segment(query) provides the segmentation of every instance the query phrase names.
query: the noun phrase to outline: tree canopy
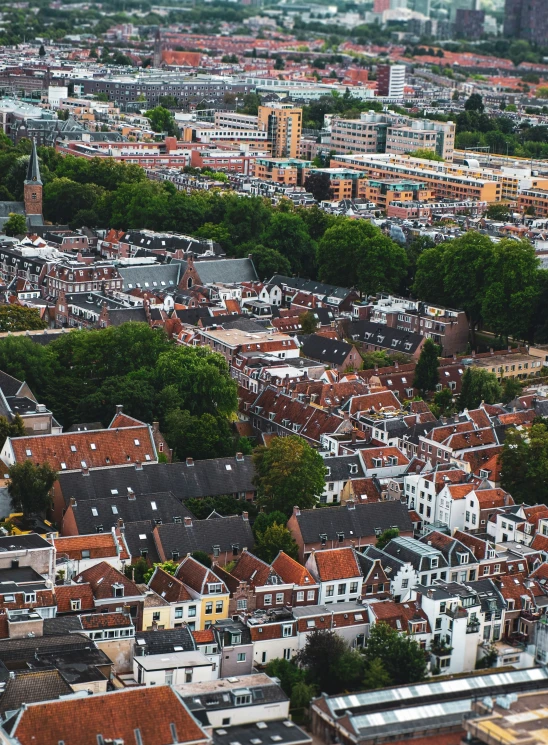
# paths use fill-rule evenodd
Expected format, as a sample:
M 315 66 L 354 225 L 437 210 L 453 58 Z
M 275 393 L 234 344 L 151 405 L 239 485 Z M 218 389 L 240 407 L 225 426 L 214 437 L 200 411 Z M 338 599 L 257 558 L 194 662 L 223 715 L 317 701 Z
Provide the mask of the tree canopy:
M 502 397 L 502 391 L 495 374 L 481 368 L 467 367 L 461 379 L 461 391 L 459 397 L 459 410 L 469 409 L 470 410 L 477 408 L 482 401 L 488 404 L 500 402 Z
M 40 330 L 47 328 L 47 324 L 40 316 L 38 309 L 14 304 L 0 306 L 0 332 L 12 331 L 13 332 L 31 330 Z
M 56 471 L 47 463 L 36 465 L 30 460 L 26 460 L 20 463 L 16 463 L 9 468 L 8 492 L 12 502 L 12 506 L 15 511 L 21 510 L 27 516 L 43 512 L 50 507 L 51 501 L 50 493 L 57 477 Z
M 531 504 L 548 504 L 548 426 L 544 421 L 538 421 L 526 432 L 511 428 L 507 430 L 501 460 L 501 484 L 503 488 L 511 493 L 516 503 L 523 502 Z
M 440 353 L 439 347 L 434 343 L 432 339 L 428 338 L 425 341 L 415 369 L 415 375 L 413 384 L 421 393 L 424 397 L 429 392 L 435 390 L 439 380 L 439 366 L 438 357 Z
M 366 665 L 371 669 L 372 664 L 378 667 L 379 661 L 386 675 L 380 685 L 385 684 L 388 678 L 393 685 L 409 684 L 419 682 L 425 679 L 427 672 L 427 662 L 426 653 L 415 640 L 405 633 L 400 633 L 382 621 L 372 626 L 364 651 Z
M 258 491 L 257 502 L 269 512 L 278 510 L 289 517 L 295 505 L 303 509 L 313 507 L 324 490 L 326 469 L 321 456 L 303 439 L 294 435 L 286 437 L 275 437 L 267 447 L 261 446 L 256 449 L 253 456 L 255 468 L 255 483 Z

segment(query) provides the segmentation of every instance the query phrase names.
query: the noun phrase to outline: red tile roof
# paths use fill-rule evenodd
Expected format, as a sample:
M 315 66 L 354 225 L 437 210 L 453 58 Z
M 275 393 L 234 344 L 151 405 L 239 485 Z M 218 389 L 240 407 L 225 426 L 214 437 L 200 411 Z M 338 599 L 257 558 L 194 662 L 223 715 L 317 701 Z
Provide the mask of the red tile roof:
M 90 558 L 101 558 L 117 556 L 116 542 L 111 532 L 97 534 L 60 537 L 53 540 L 58 554 L 67 554 L 70 559 L 78 560 L 82 558 L 82 550 L 90 550 Z
M 224 593 L 228 592 L 227 588 L 219 577 L 214 572 L 203 565 L 191 556 L 186 556 L 179 565 L 175 576 L 196 592 L 204 595 L 208 595 L 208 584 L 215 584 L 222 583 Z
M 12 438 L 10 442 L 14 452 L 16 462 L 23 462 L 29 460 L 36 464 L 49 463 L 57 472 L 109 466 L 125 465 L 138 462 L 145 463 L 149 460 L 154 463 L 157 459 L 156 451 L 148 426 L 141 426 L 124 429 L 110 429 Z
M 149 583 L 149 588 L 170 603 L 174 603 L 191 600 L 192 598 L 182 581 L 171 575 L 159 566 L 156 570 Z
M 116 628 L 133 626 L 130 614 L 113 612 L 111 613 L 98 613 L 80 616 L 82 625 L 85 630 L 92 630 L 108 628 Z
M 307 586 L 316 584 L 315 580 L 305 567 L 281 550 L 272 563 L 272 566 L 285 583 L 292 584 L 299 586 Z
M 488 509 L 494 507 L 501 507 L 514 504 L 514 501 L 510 494 L 502 489 L 496 488 L 494 489 L 482 489 L 476 490 L 475 494 L 479 502 L 480 509 Z
M 447 487 L 453 500 L 460 500 L 466 497 L 475 487 L 471 484 L 452 484 Z
M 358 412 L 368 412 L 372 410 L 377 411 L 389 409 L 401 410 L 401 404 L 399 400 L 392 391 L 387 390 L 376 393 L 372 393 L 364 395 L 353 396 L 350 402 L 350 414 L 352 415 Z
M 85 570 L 75 577 L 75 583 L 89 583 L 91 587 L 93 594 L 96 599 L 106 599 L 115 597 L 113 591 L 113 585 L 118 584 L 124 586 L 124 597 L 141 596 L 142 594 L 137 585 L 109 564 L 105 562 L 101 562 Z
M 139 730 L 142 742 L 147 745 L 165 745 L 176 740 L 180 742 L 207 742 L 207 736 L 170 686 L 158 686 L 117 691 L 75 699 L 64 699 L 37 704 L 30 704 L 23 709 L 11 734 L 23 745 L 58 745 L 63 742 L 67 745 L 97 745 L 99 734 L 106 741 L 118 740 L 128 744 L 136 741 L 135 731 Z
M 389 457 L 397 457 L 397 465 L 404 466 L 409 464 L 409 460 L 398 447 L 379 447 L 377 448 L 369 448 L 364 450 L 360 450 L 360 456 L 367 469 L 373 469 L 381 467 L 390 467 L 388 460 Z M 382 466 L 376 466 L 373 462 L 373 458 L 382 460 L 383 464 Z
M 209 629 L 201 630 L 195 630 L 191 632 L 194 639 L 197 644 L 206 644 L 215 642 L 215 637 L 213 629 Z
M 76 585 L 59 585 L 55 587 L 55 595 L 57 603 L 57 613 L 67 613 L 72 611 L 71 600 L 81 600 L 81 612 L 92 610 L 94 609 L 94 596 L 89 582 Z
M 230 573 L 232 576 L 241 581 L 247 582 L 252 587 L 257 587 L 265 585 L 271 575 L 275 573 L 270 565 L 260 559 L 247 551 L 243 551 L 236 565 Z
M 538 533 L 534 537 L 530 547 L 534 549 L 545 552 L 548 552 L 548 537 Z
M 121 412 L 115 414 L 108 428 L 110 429 L 121 428 L 129 428 L 137 426 L 144 426 L 145 423 L 127 415 Z
M 316 551 L 314 555 L 318 572 L 319 578 L 321 582 L 343 579 L 347 579 L 362 576 L 353 548 L 341 548 L 339 549 L 329 549 L 322 551 Z

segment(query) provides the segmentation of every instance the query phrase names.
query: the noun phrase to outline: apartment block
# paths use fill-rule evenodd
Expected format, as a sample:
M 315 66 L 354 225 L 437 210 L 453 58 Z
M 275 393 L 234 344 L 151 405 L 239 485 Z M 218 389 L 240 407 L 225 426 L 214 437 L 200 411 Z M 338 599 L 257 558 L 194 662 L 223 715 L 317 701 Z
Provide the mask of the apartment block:
M 341 153 L 386 153 L 405 154 L 419 149 L 428 150 L 449 161 L 453 159 L 455 136 L 455 124 L 451 122 L 439 122 L 427 120 L 417 120 L 404 116 L 371 112 L 364 112 L 359 119 L 344 119 L 334 118 L 331 127 L 331 147 Z
M 302 128 L 302 109 L 295 107 L 291 104 L 273 103 L 268 106 L 260 106 L 258 112 L 258 121 L 259 129 L 266 132 L 268 140 L 271 144 L 273 157 L 285 157 L 296 158 L 299 153 L 299 145 Z
M 406 65 L 377 65 L 377 96 L 396 98 L 403 98 L 404 94 Z
M 522 212 L 527 211 L 537 217 L 548 217 L 548 190 L 536 189 L 526 189 L 518 196 L 518 209 Z
M 281 184 L 302 186 L 311 165 L 311 161 L 305 161 L 294 158 L 256 158 L 254 166 L 253 175 L 261 179 Z
M 369 178 L 386 179 L 408 179 L 425 183 L 432 191 L 436 199 L 453 199 L 457 200 L 472 199 L 477 201 L 496 202 L 501 201 L 502 187 L 502 179 L 490 174 L 484 178 L 469 175 L 467 167 L 461 166 L 457 169 L 448 164 L 389 154 L 379 155 L 351 154 L 343 154 L 332 157 L 331 166 L 352 168 L 360 171 Z
M 427 201 L 434 198 L 433 191 L 425 186 L 424 182 L 407 180 L 381 180 L 369 179 L 360 182 L 360 192 L 359 196 L 371 202 L 375 202 L 378 208 L 386 211 L 391 202 L 396 201 L 400 202 Z

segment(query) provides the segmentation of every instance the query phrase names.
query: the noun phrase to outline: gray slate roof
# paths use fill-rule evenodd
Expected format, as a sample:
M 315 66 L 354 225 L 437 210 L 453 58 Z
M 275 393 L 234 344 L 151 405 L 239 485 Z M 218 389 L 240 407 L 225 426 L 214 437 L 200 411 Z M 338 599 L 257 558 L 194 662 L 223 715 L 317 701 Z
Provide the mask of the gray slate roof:
M 189 466 L 184 462 L 168 464 L 144 464 L 141 470 L 126 466 L 91 470 L 88 476 L 84 476 L 80 473 L 60 473 L 58 477 L 66 504 L 73 496 L 78 500 L 111 498 L 111 489 L 117 489 L 119 495 L 126 494 L 129 486 L 137 495 L 171 491 L 177 499 L 183 499 L 256 491 L 253 484 L 254 470 L 252 456 L 244 456 L 241 461 L 233 457 L 193 461 L 195 465 Z
M 174 629 L 161 629 L 137 632 L 135 636 L 135 654 L 140 655 L 168 654 L 176 651 L 194 651 L 196 648 L 193 637 L 187 626 Z M 175 647 L 182 647 L 182 649 L 175 650 Z
M 419 334 L 402 330 L 385 325 L 363 320 L 352 322 L 349 327 L 348 336 L 353 339 L 384 348 L 412 355 L 420 345 L 424 338 Z
M 203 285 L 210 284 L 219 282 L 224 283 L 238 283 L 246 281 L 257 281 L 258 277 L 255 268 L 251 259 L 247 258 L 237 258 L 233 259 L 198 259 L 193 263 Z
M 7 712 L 19 709 L 23 704 L 27 704 L 55 700 L 61 696 L 73 693 L 71 686 L 66 682 L 57 670 L 44 670 L 36 671 L 22 670 L 16 672 L 15 677 L 7 679 L 4 691 L 0 699 L 0 714 L 3 715 Z
M 309 334 L 311 335 L 298 337 L 302 345 L 301 350 L 304 356 L 330 364 L 338 365 L 343 364 L 347 357 L 353 349 L 353 346 L 344 341 L 336 340 L 315 334 Z
M 335 297 L 342 301 L 351 293 L 350 289 L 324 283 L 304 278 L 294 277 L 290 277 L 282 275 L 274 275 L 267 284 L 272 285 L 276 285 L 280 286 L 284 285 L 292 289 L 299 290 L 317 295 L 321 295 L 325 297 Z
M 165 555 L 169 557 L 173 551 L 178 551 L 181 557 L 198 550 L 212 555 L 214 546 L 218 546 L 221 554 L 227 552 L 232 554 L 233 546 L 237 546 L 238 554 L 245 548 L 252 550 L 254 543 L 254 537 L 248 520 L 244 520 L 242 516 L 237 515 L 220 518 L 199 520 L 193 520 L 191 527 L 184 524 L 165 524 L 158 526 L 157 533 Z
M 305 543 L 317 543 L 321 534 L 327 535 L 327 541 L 338 541 L 338 533 L 344 533 L 345 537 L 357 540 L 361 537 L 368 538 L 375 536 L 378 529 L 382 531 L 395 526 L 402 532 L 412 532 L 413 528 L 406 506 L 399 501 L 387 501 L 368 504 L 356 504 L 353 509 L 345 506 L 316 509 L 302 510 L 297 519 L 302 536 Z

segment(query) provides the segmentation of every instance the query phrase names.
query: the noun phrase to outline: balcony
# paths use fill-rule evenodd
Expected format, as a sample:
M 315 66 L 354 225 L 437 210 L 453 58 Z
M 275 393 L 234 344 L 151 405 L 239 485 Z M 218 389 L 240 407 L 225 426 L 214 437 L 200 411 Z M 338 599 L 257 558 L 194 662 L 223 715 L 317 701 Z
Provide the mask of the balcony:
M 469 634 L 477 633 L 478 632 L 480 628 L 480 624 L 479 620 L 472 620 L 467 624 L 466 629 L 466 633 Z
M 432 641 L 430 647 L 430 652 L 436 657 L 446 657 L 451 655 L 453 648 L 447 644 L 443 642 L 439 641 Z

